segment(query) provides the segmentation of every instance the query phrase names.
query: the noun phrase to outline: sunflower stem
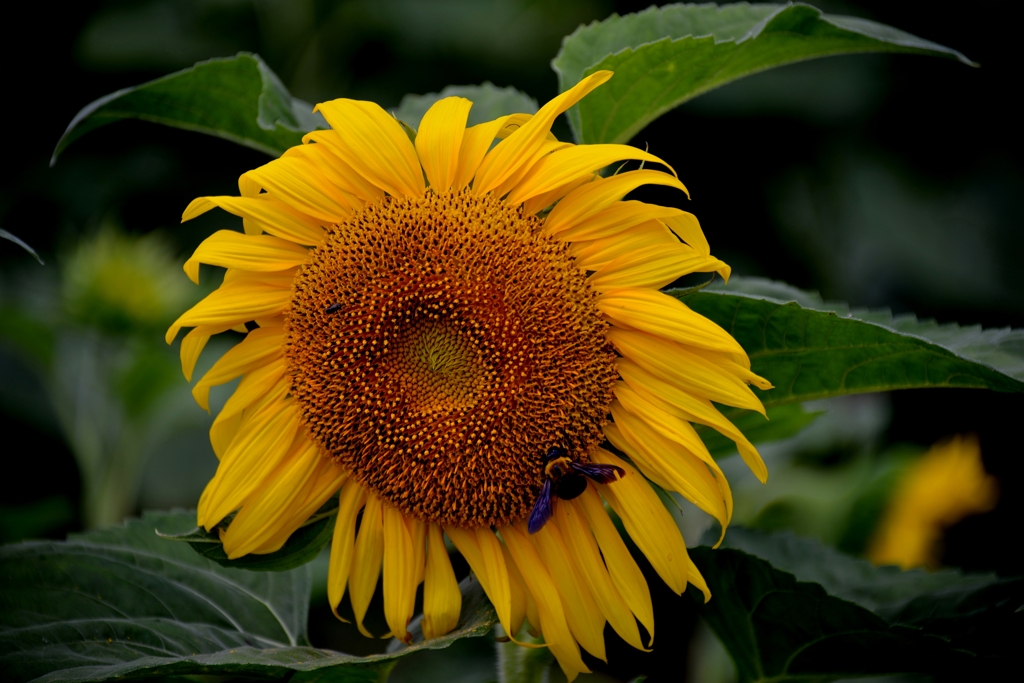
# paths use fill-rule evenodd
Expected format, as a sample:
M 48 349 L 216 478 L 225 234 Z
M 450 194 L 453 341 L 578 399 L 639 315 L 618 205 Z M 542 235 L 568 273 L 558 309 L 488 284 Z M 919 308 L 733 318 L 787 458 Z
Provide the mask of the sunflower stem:
M 533 648 L 523 647 L 510 640 L 505 642 L 499 641 L 495 643 L 497 657 L 498 679 L 499 683 L 549 683 L 549 675 L 550 665 L 554 661 L 553 656 L 547 647 L 539 648 Z M 530 643 L 543 641 L 529 637 L 524 631 L 519 641 Z

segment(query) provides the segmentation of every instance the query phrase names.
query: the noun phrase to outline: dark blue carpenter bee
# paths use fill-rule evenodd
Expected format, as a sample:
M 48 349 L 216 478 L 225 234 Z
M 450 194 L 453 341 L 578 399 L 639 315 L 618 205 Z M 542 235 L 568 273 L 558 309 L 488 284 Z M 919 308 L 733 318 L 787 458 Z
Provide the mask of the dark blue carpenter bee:
M 553 496 L 565 500 L 571 500 L 582 494 L 586 488 L 588 477 L 598 483 L 607 484 L 617 481 L 626 474 L 622 468 L 612 465 L 573 462 L 562 447 L 552 447 L 544 457 L 545 467 L 544 472 L 546 477 L 539 496 L 531 512 L 528 522 L 528 531 L 532 534 L 537 532 L 547 523 L 553 512 Z
M 324 313 L 329 314 L 336 312 L 342 308 L 342 303 L 335 303 L 326 307 Z

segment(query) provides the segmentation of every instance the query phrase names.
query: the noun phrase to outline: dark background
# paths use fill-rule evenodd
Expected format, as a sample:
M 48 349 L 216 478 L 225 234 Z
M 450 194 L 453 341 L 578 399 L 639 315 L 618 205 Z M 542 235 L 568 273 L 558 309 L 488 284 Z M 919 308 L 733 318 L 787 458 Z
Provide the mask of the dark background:
M 1021 70 L 1016 3 L 991 0 L 949 5 L 925 2 L 816 3 L 826 11 L 871 18 L 959 50 L 981 65 L 977 70 L 951 60 L 909 56 L 848 56 L 794 65 L 749 78 L 683 106 L 651 125 L 635 140 L 674 165 L 694 198 L 686 208 L 698 215 L 715 252 L 739 273 L 780 279 L 856 306 L 880 307 L 963 324 L 1024 327 L 1024 226 L 1021 112 L 1016 102 Z M 100 96 L 183 68 L 198 60 L 248 50 L 260 53 L 295 95 L 311 102 L 342 96 L 374 100 L 386 107 L 397 105 L 403 94 L 437 91 L 449 84 L 493 83 L 518 87 L 542 102 L 556 94 L 556 78 L 548 65 L 563 37 L 581 23 L 644 8 L 648 3 L 579 0 L 278 2 L 250 0 L 130 2 L 22 3 L 5 9 L 3 130 L 8 130 L 0 181 L 0 226 L 26 240 L 57 271 L 81 239 L 111 220 L 131 235 L 159 231 L 182 260 L 223 217 L 178 224 L 182 209 L 197 195 L 234 194 L 238 175 L 268 160 L 262 154 L 213 138 L 132 121 L 105 128 L 72 145 L 52 169 L 48 164 L 52 148 L 77 110 Z M 1013 575 L 1024 572 L 1017 550 L 1021 512 L 1020 397 L 967 390 L 920 390 L 895 393 L 885 442 L 927 444 L 961 431 L 980 434 L 986 468 L 1000 480 L 1002 495 L 996 510 L 961 521 L 946 536 L 944 564 Z M 0 484 L 0 510 L 13 514 L 45 496 L 64 496 L 76 511 L 81 485 L 74 460 L 59 431 L 27 420 L 9 400 L 0 406 L 7 472 Z M 0 281 L 40 267 L 14 245 L 0 241 Z M 82 527 L 74 512 L 39 533 L 54 537 Z M 623 675 L 638 666 L 612 646 L 612 669 Z M 672 635 L 665 629 L 658 636 L 666 655 Z M 12 305 L 0 288 L 0 314 Z

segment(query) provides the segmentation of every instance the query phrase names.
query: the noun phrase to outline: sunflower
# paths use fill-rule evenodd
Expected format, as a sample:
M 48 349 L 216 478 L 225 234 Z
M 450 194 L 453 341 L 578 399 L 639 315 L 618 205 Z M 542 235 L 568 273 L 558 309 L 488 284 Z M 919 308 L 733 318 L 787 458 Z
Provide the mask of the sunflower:
M 579 647 L 603 660 L 605 622 L 635 648 L 645 648 L 638 621 L 652 643 L 655 625 L 649 588 L 608 513 L 612 509 L 661 578 L 678 594 L 690 583 L 710 594 L 656 488 L 679 493 L 727 526 L 733 510 L 729 485 L 690 423 L 709 425 L 735 441 L 744 459 L 762 481 L 767 472 L 756 450 L 711 402 L 763 412 L 748 384 L 768 388 L 731 335 L 658 289 L 693 272 L 730 272 L 711 252 L 695 217 L 681 210 L 622 199 L 641 185 L 661 185 L 687 192 L 671 168 L 654 155 L 626 145 L 572 145 L 550 135 L 554 119 L 612 76 L 598 71 L 530 115 L 515 114 L 467 128 L 470 101 L 453 96 L 431 106 L 415 135 L 374 103 L 340 99 L 316 106 L 332 128 L 309 133 L 282 157 L 240 176 L 238 197 L 203 197 L 188 205 L 183 221 L 217 207 L 243 218 L 244 233 L 221 230 L 202 242 L 184 269 L 198 283 L 201 262 L 227 269 L 221 286 L 172 324 L 166 340 L 191 326 L 180 347 L 186 379 L 210 336 L 233 329 L 247 334 L 193 387 L 194 397 L 208 409 L 210 387 L 242 378 L 210 429 L 220 467 L 198 502 L 198 523 L 209 530 L 237 511 L 221 538 L 229 558 L 276 551 L 331 496 L 339 495 L 327 589 L 334 613 L 347 589 L 359 630 L 380 575 L 390 635 L 407 641 L 418 585 L 423 582 L 423 635 L 433 639 L 455 627 L 462 601 L 443 538 L 447 536 L 479 579 L 506 633 L 514 639 L 524 626 L 543 638 L 570 680 L 586 669 Z M 600 169 L 631 159 L 667 169 L 644 168 L 602 177 Z
M 937 568 L 940 564 L 942 537 L 946 529 L 970 515 L 988 512 L 994 508 L 998 499 L 998 481 L 984 470 L 979 440 L 976 435 L 956 435 L 935 444 L 918 460 L 910 465 L 902 475 L 868 547 L 867 556 L 875 565 L 897 565 L 904 569 L 919 567 Z

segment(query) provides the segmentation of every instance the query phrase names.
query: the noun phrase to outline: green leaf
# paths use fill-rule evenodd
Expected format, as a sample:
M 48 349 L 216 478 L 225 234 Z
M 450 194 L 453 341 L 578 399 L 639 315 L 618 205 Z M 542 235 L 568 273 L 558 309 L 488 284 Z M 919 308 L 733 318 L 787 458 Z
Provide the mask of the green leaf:
M 101 98 L 83 108 L 73 119 L 54 150 L 51 165 L 70 144 L 89 132 L 107 124 L 126 119 L 138 119 L 217 136 L 277 157 L 290 147 L 300 144 L 302 135 L 317 128 L 325 128 L 326 124 L 320 115 L 312 113 L 312 105 L 291 97 L 286 88 L 257 54 L 239 53 L 236 57 L 212 59 L 141 85 L 121 90 Z
M 45 265 L 43 261 L 34 249 L 25 242 L 16 236 L 6 230 L 0 229 L 0 238 L 14 243 L 19 246 L 33 256 L 37 260 L 40 265 Z
M 409 646 L 393 653 L 361 657 L 310 647 L 305 633 L 311 581 L 308 567 L 276 572 L 257 572 L 225 568 L 185 546 L 156 536 L 155 529 L 182 534 L 195 522 L 192 512 L 153 513 L 123 525 L 72 537 L 66 542 L 32 542 L 0 547 L 0 669 L 12 680 L 91 681 L 161 675 L 259 676 L 270 680 L 309 681 L 377 681 L 398 658 L 425 649 L 444 648 L 459 638 L 486 635 L 497 619 L 476 581 L 463 581 L 463 611 L 457 629 L 442 638 Z
M 855 676 L 912 673 L 952 675 L 959 672 L 984 679 L 983 671 L 996 668 L 999 656 L 1009 657 L 1011 642 L 1021 626 L 1020 608 L 1024 603 L 1024 579 L 1000 579 L 993 575 L 964 575 L 954 571 L 926 572 L 922 570 L 903 572 L 894 567 L 877 568 L 811 540 L 787 534 L 762 534 L 731 526 L 722 549 L 696 548 L 691 553 L 712 591 L 712 600 L 704 605 L 702 593 L 691 589 L 700 611 L 732 656 L 742 681 L 828 681 Z
M 593 92 L 569 112 L 570 124 L 578 143 L 626 143 L 660 115 L 699 95 L 753 73 L 802 60 L 839 54 L 885 52 L 931 55 L 957 59 L 966 64 L 974 65 L 959 52 L 882 24 L 853 17 L 827 15 L 805 4 L 778 5 L 742 3 L 722 6 L 681 4 L 655 8 L 622 17 L 616 15 L 580 28 L 563 40 L 562 48 L 551 64 L 558 75 L 560 91 L 565 91 L 585 76 L 599 70 L 613 70 L 616 75 L 610 82 Z
M 396 118 L 417 130 L 423 115 L 434 103 L 443 98 L 456 96 L 466 98 L 473 103 L 466 126 L 471 126 L 496 119 L 501 116 L 516 113 L 534 114 L 538 109 L 537 101 L 513 87 L 500 88 L 488 82 L 475 86 L 448 86 L 439 93 L 420 95 L 409 94 L 404 96 L 400 104 L 393 112 Z
M 852 310 L 844 304 L 826 303 L 816 294 L 760 278 L 733 278 L 727 286 L 718 284 L 682 298 L 689 307 L 721 325 L 749 352 L 753 371 L 771 381 L 775 388 L 759 394 L 766 406 L 851 394 L 914 388 L 939 387 L 983 388 L 1006 392 L 1024 392 L 1024 330 L 1002 329 L 982 330 L 980 326 L 966 327 L 919 320 L 911 315 L 894 316 L 888 311 Z
M 292 534 L 281 549 L 272 553 L 261 555 L 250 554 L 233 560 L 229 559 L 223 548 L 218 530 L 227 528 L 235 514 L 229 515 L 211 533 L 198 526 L 179 534 L 168 534 L 157 528 L 157 534 L 167 540 L 186 542 L 199 554 L 223 566 L 258 571 L 287 571 L 311 562 L 330 541 L 333 533 L 333 520 L 337 513 L 338 497 L 334 496 L 326 503 L 302 526 Z

